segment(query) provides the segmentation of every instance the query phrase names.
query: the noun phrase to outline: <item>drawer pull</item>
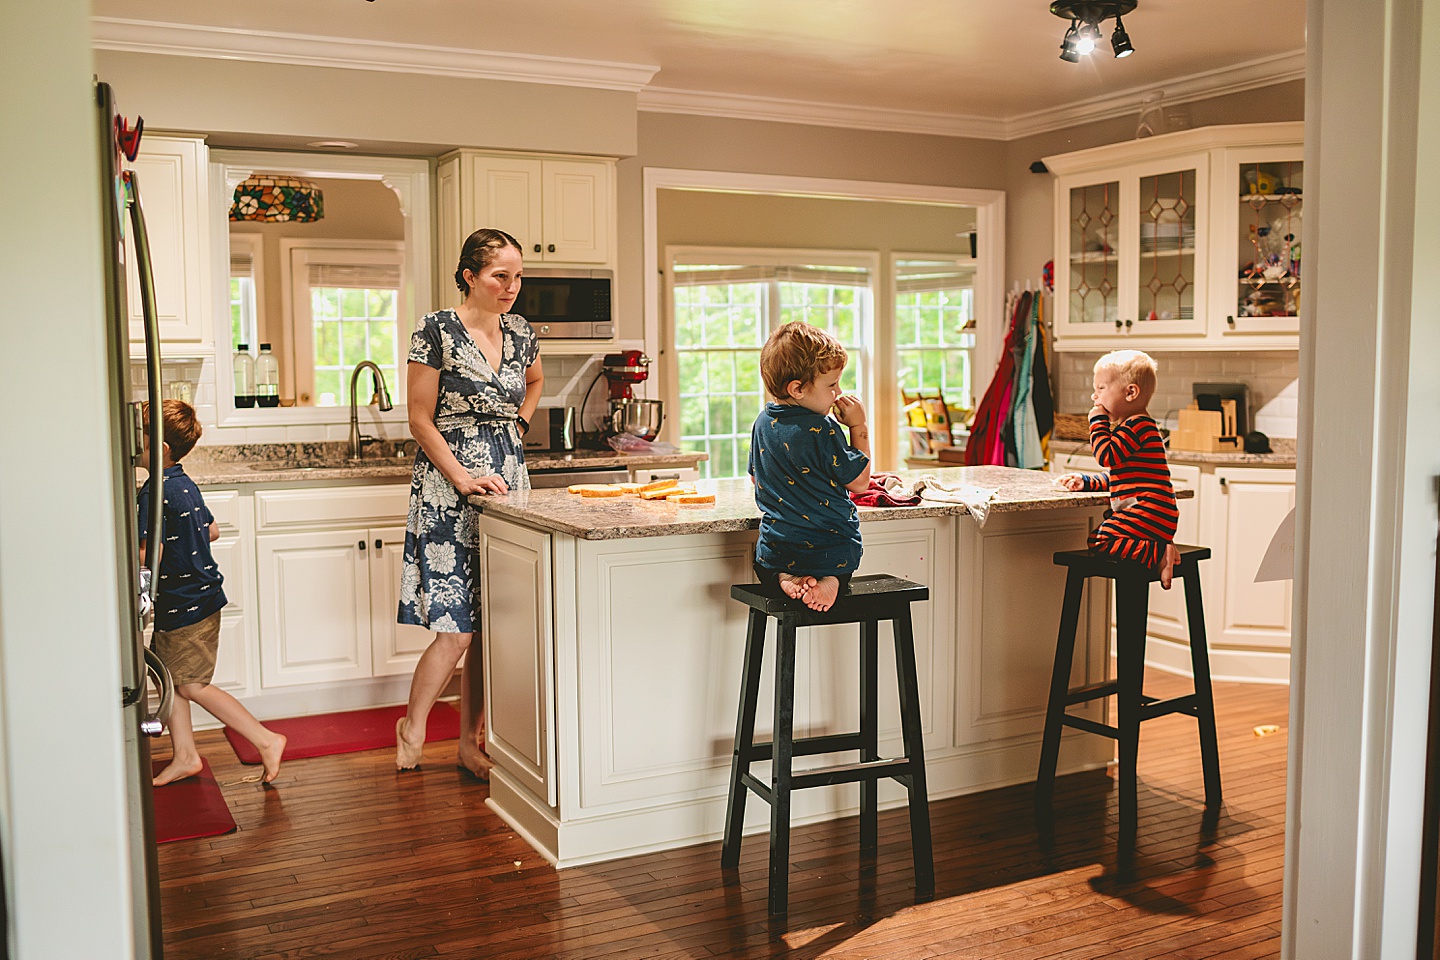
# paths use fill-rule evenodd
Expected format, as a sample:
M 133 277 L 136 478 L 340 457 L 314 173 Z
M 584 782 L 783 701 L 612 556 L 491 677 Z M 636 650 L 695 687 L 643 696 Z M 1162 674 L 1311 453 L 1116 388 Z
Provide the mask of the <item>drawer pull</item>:
M 362 552 L 364 552 L 366 548 L 365 540 L 360 540 L 357 545 L 359 550 Z
M 374 548 L 377 550 L 381 550 L 383 545 L 381 538 L 377 538 L 374 542 Z

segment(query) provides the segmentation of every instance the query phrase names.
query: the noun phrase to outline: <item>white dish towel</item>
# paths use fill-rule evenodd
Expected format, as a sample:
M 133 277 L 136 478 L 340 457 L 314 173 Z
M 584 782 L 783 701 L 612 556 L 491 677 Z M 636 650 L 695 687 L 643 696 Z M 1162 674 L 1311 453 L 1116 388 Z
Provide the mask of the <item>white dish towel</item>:
M 918 491 L 923 500 L 950 503 L 957 503 L 965 505 L 980 527 L 984 527 L 988 514 L 989 505 L 999 490 L 992 488 L 988 488 L 966 483 L 953 483 L 940 480 L 932 475 L 925 474 L 917 482 Z

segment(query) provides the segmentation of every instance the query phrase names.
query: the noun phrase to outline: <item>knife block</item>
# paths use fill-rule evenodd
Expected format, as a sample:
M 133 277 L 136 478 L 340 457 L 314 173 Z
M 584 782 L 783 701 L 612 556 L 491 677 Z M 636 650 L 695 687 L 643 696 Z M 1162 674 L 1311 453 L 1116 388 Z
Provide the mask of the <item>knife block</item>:
M 1236 452 L 1240 450 L 1240 439 L 1236 434 L 1236 405 L 1234 400 L 1223 400 L 1220 410 L 1201 410 L 1196 403 L 1179 411 L 1177 428 L 1170 433 L 1169 444 L 1171 449 L 1199 452 Z

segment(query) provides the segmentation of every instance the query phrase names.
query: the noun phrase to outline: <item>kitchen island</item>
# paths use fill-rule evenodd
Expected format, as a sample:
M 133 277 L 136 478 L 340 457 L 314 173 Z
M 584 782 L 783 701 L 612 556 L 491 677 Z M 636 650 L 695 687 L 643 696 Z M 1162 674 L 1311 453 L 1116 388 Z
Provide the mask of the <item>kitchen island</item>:
M 729 585 L 749 581 L 758 519 L 749 479 L 715 481 L 716 504 L 687 506 L 627 498 L 591 499 L 554 489 L 480 499 L 489 752 L 495 760 L 488 803 L 545 857 L 561 867 L 717 839 L 722 830 L 748 608 L 730 599 Z M 929 790 L 932 799 L 1034 780 L 1065 577 L 1051 559 L 1055 550 L 1080 548 L 1107 504 L 1104 495 L 1065 492 L 1047 474 L 997 467 L 933 470 L 943 480 L 996 489 L 983 527 L 964 505 L 925 502 L 922 506 L 860 509 L 865 553 L 858 573 L 891 573 L 929 586 L 931 599 L 914 607 L 914 623 Z M 852 626 L 802 628 L 797 645 L 796 736 L 843 732 L 858 724 L 858 629 Z M 1093 683 L 1107 675 L 1107 593 L 1087 592 L 1071 682 Z M 858 810 L 858 789 L 849 785 L 804 791 L 794 797 L 794 823 L 844 816 Z M 900 750 L 893 656 L 881 652 L 881 753 L 892 757 Z M 1067 733 L 1061 756 L 1061 772 L 1100 767 L 1112 758 L 1113 744 L 1102 738 Z M 747 830 L 764 830 L 768 811 L 758 802 L 747 810 Z M 762 690 L 757 735 L 768 736 L 770 694 Z M 898 784 L 882 783 L 881 804 L 902 802 Z M 882 625 L 881 649 L 891 649 L 888 625 Z M 772 674 L 773 628 L 764 677 Z

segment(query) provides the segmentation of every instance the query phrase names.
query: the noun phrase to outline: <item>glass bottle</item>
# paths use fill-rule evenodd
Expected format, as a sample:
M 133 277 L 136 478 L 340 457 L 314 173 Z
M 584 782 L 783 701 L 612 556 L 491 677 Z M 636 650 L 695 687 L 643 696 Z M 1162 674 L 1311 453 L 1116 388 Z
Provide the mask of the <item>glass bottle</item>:
M 237 408 L 249 408 L 255 406 L 256 401 L 255 374 L 255 363 L 249 352 L 248 344 L 238 344 L 233 361 L 234 403 Z
M 255 360 L 254 376 L 255 382 L 256 405 L 262 407 L 275 407 L 279 405 L 278 386 L 278 363 L 271 351 L 271 344 L 261 342 L 259 354 Z

